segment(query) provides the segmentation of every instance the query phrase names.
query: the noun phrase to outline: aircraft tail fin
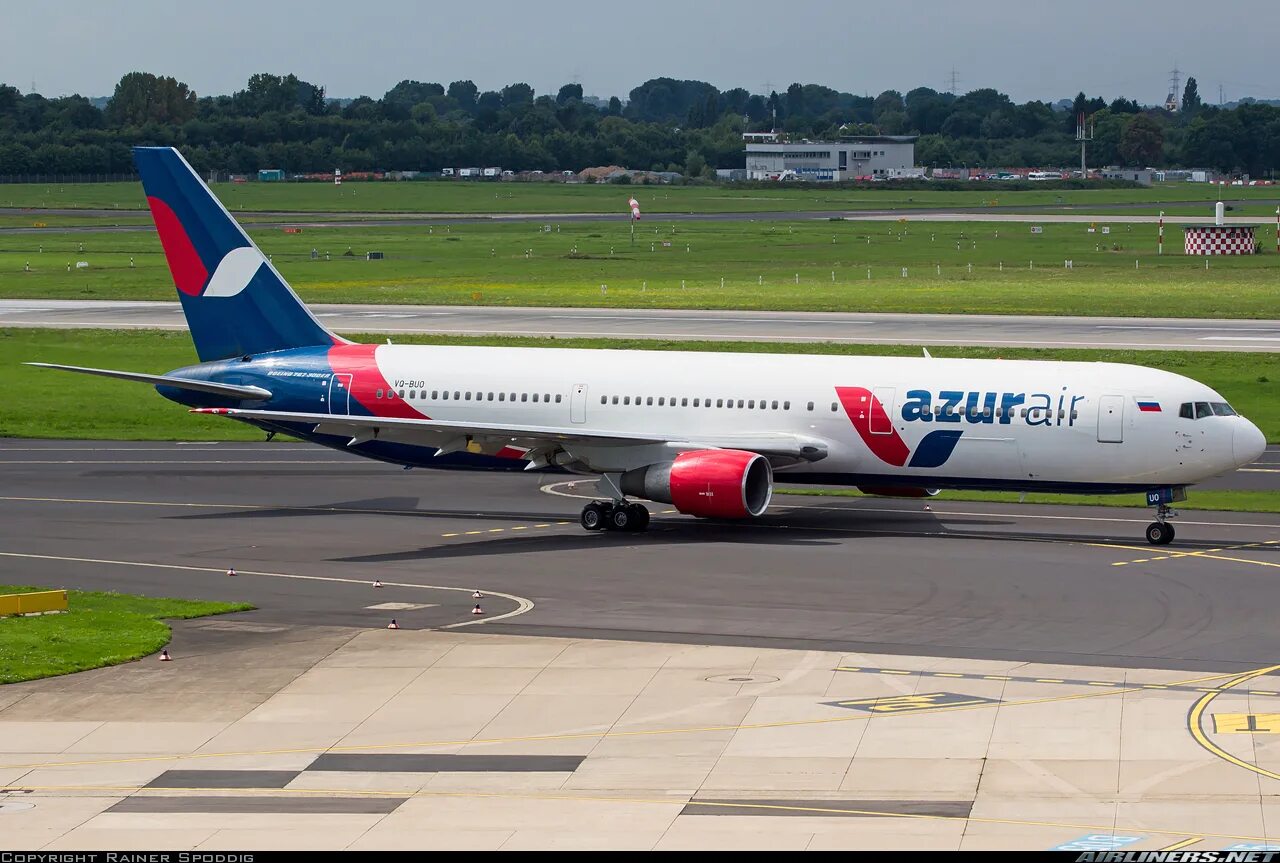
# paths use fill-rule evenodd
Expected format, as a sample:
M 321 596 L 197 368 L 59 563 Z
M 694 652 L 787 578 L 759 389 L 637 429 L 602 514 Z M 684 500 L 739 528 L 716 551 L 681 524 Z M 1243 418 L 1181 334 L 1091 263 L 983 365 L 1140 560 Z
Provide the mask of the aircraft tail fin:
M 168 147 L 138 147 L 132 152 L 199 358 L 208 361 L 298 347 L 327 346 L 346 342 L 326 330 L 305 306 L 274 267 L 176 149 Z

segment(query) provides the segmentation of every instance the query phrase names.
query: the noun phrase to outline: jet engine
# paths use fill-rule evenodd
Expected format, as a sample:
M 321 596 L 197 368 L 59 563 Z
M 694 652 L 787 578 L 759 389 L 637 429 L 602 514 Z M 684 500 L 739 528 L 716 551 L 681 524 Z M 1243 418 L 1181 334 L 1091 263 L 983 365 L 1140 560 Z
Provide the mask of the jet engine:
M 773 485 L 772 467 L 766 458 L 756 453 L 737 450 L 717 449 L 685 452 L 670 461 L 631 470 L 622 474 L 620 486 L 624 494 L 672 504 L 682 513 L 701 517 L 734 519 L 761 516 L 771 500 Z

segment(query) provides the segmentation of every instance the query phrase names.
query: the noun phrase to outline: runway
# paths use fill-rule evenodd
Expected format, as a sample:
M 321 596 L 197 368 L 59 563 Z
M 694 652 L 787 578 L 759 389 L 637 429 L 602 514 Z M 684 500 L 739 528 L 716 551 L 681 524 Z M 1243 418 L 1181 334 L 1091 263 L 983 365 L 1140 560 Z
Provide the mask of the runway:
M 678 340 L 838 342 L 868 344 L 973 345 L 1008 347 L 1090 348 L 1280 352 L 1280 321 L 1029 316 L 770 312 L 670 310 L 314 304 L 311 308 L 326 326 L 340 333 L 367 332 L 391 335 L 410 333 L 575 337 L 601 337 Z M 0 299 L 0 326 L 71 328 L 187 328 L 177 302 Z
M 469 593 L 443 598 L 418 585 L 506 594 L 488 613 L 520 613 L 482 624 L 486 631 L 527 634 L 1048 662 L 1097 666 L 1228 670 L 1270 661 L 1280 650 L 1273 620 L 1280 597 L 1280 525 L 1274 515 L 1184 512 L 1176 546 L 1162 551 L 1141 541 L 1146 510 L 973 504 L 961 502 L 822 498 L 780 496 L 767 517 L 749 524 L 701 522 L 655 506 L 654 527 L 643 535 L 588 534 L 575 521 L 589 486 L 545 485 L 573 480 L 562 475 L 406 471 L 303 445 L 10 441 L 0 444 L 0 581 L 253 601 L 261 607 L 253 619 L 274 623 L 381 626 L 391 615 L 416 628 L 467 621 Z M 432 606 L 398 615 L 368 608 L 374 579 L 388 584 L 376 600 Z
M 792 210 L 749 212 L 650 212 L 644 218 L 650 222 L 767 222 L 845 219 L 855 221 L 954 221 L 999 222 L 1153 224 L 1162 218 L 1157 215 L 1133 214 L 1131 210 L 1199 206 L 1205 207 L 1205 216 L 1170 214 L 1163 221 L 1173 225 L 1203 222 L 1212 215 L 1212 202 L 1204 200 L 1078 206 L 1059 204 L 977 207 L 914 207 L 863 209 Z M 251 228 L 301 227 L 305 228 L 420 227 L 471 222 L 508 223 L 585 223 L 618 220 L 620 215 L 608 213 L 447 213 L 320 211 L 237 211 Z M 15 235 L 61 233 L 130 233 L 154 231 L 149 211 L 137 209 L 87 209 L 65 208 L 37 209 L 0 207 L 0 216 L 22 216 L 37 219 L 44 216 L 99 218 L 103 224 L 47 227 L 0 227 L 0 235 Z M 1228 224 L 1255 224 L 1269 220 L 1264 216 L 1225 216 Z M 1223 201 L 1227 206 L 1274 205 L 1280 201 L 1261 199 Z M 108 220 L 123 218 L 148 220 L 138 224 L 117 224 Z

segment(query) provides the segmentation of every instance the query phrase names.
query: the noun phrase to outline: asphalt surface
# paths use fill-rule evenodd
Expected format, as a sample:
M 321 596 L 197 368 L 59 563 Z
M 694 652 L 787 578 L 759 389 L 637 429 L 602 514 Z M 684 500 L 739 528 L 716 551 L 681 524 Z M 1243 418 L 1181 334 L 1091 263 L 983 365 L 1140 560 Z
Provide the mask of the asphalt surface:
M 905 219 L 928 221 L 999 221 L 1076 222 L 1100 221 L 1119 222 L 1156 222 L 1159 216 L 1132 214 L 1132 210 L 1194 205 L 1205 207 L 1205 216 L 1169 215 L 1164 220 L 1172 224 L 1201 222 L 1212 216 L 1212 204 L 1203 199 L 1183 201 L 1098 204 L 1081 207 L 1059 204 L 976 207 L 798 210 L 754 212 L 647 212 L 645 221 L 661 222 L 742 221 L 788 221 L 845 219 L 879 221 Z M 595 213 L 416 213 L 329 211 L 241 211 L 236 214 L 258 227 L 279 227 L 344 228 L 378 226 L 408 227 L 467 222 L 519 223 L 576 223 L 625 219 L 627 214 Z M 150 216 L 148 209 L 101 209 L 0 207 L 0 216 L 69 216 L 99 218 L 144 218 Z M 0 234 L 111 232 L 133 232 L 154 230 L 150 222 L 137 225 L 104 224 L 47 228 L 25 227 L 0 227 Z M 1279 205 L 1280 199 L 1223 200 L 1226 206 Z M 1270 222 L 1268 216 L 1226 216 L 1230 223 L 1251 224 Z
M 1033 661 L 1106 666 L 1229 670 L 1274 662 L 1280 643 L 1274 620 L 1280 601 L 1280 518 L 1263 514 L 1186 512 L 1174 547 L 1153 550 L 1140 539 L 1150 515 L 1139 509 L 989 505 L 959 502 L 781 496 L 767 517 L 749 524 L 714 523 L 675 515 L 656 505 L 653 528 L 646 534 L 585 533 L 575 521 L 590 481 L 549 474 L 403 471 L 336 452 L 294 444 L 109 443 L 11 440 L 0 443 L 0 581 L 252 601 L 260 607 L 247 621 L 379 626 L 396 616 L 405 628 L 470 623 L 471 588 L 486 592 L 484 617 L 511 616 L 478 624 L 486 631 Z M 388 602 L 431 606 L 400 611 L 368 608 Z M 449 595 L 416 585 L 464 588 Z M 1260 468 L 1280 461 L 1272 448 Z
M 712 311 L 708 310 L 665 310 L 316 304 L 311 307 L 325 325 L 338 332 L 413 333 L 579 337 L 607 337 L 676 340 L 815 341 L 875 344 L 977 345 L 1012 347 L 1158 349 L 1280 352 L 1280 321 L 1026 316 Z M 152 302 L 0 299 L 0 326 L 84 328 L 187 328 L 178 302 Z

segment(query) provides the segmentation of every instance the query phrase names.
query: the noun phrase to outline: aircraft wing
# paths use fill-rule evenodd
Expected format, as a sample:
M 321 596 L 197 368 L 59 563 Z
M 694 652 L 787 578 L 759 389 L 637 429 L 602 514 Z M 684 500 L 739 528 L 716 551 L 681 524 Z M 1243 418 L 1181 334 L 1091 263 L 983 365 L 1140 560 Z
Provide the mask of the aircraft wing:
M 827 456 L 827 444 L 819 439 L 786 433 L 758 433 L 739 435 L 638 434 L 587 429 L 580 426 L 534 426 L 349 415 L 340 415 L 229 408 L 196 408 L 191 412 L 219 415 L 239 419 L 283 423 L 313 424 L 316 432 L 351 436 L 351 446 L 375 439 L 383 432 L 408 433 L 424 436 L 445 453 L 464 448 L 468 439 L 512 443 L 534 449 L 560 445 L 628 446 L 667 445 L 683 449 L 740 449 L 765 455 L 808 461 L 817 461 Z

